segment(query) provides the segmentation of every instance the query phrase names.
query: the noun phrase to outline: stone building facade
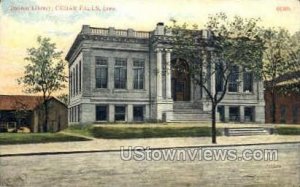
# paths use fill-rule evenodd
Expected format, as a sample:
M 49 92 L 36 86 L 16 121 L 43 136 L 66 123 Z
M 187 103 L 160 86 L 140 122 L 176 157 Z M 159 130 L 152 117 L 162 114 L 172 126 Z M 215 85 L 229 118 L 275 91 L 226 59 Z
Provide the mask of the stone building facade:
M 205 121 L 210 120 L 210 105 L 204 91 L 198 86 L 193 84 L 189 77 L 182 77 L 170 67 L 176 57 L 172 52 L 172 45 L 167 41 L 171 34 L 165 28 L 163 23 L 158 23 L 155 29 L 149 32 L 141 31 L 136 31 L 132 29 L 124 30 L 119 30 L 112 27 L 108 28 L 95 28 L 85 24 L 77 36 L 65 59 L 69 62 L 69 91 L 70 95 L 69 116 L 69 124 L 84 123 L 111 122 L 121 121 L 128 122 L 151 121 Z M 224 121 L 250 121 L 263 123 L 265 119 L 264 112 L 263 83 L 250 76 L 240 75 L 231 85 L 228 92 L 218 107 L 218 119 Z M 203 39 L 208 37 L 209 31 L 203 30 L 202 35 Z M 211 80 L 211 88 L 215 88 L 215 81 Z M 243 80 L 248 77 L 247 85 Z M 182 68 L 188 68 L 184 64 Z

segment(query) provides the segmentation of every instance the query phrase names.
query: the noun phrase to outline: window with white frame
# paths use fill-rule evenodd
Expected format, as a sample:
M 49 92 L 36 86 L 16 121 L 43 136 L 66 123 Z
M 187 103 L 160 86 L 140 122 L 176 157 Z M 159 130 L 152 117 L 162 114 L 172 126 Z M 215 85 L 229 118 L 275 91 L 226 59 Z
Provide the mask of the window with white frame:
M 144 121 L 144 110 L 145 106 L 133 106 L 133 120 L 136 121 Z
M 216 70 L 215 77 L 216 82 L 215 86 L 216 92 L 222 92 L 223 90 L 224 80 L 223 75 L 224 77 L 224 73 L 223 64 L 221 63 L 216 63 L 215 68 L 216 68 L 215 72 Z
M 133 82 L 134 80 L 133 84 L 133 88 L 136 89 L 144 89 L 144 60 L 142 59 L 135 59 L 133 62 L 133 78 L 134 76 Z
M 244 110 L 244 121 L 247 122 L 251 122 L 255 121 L 254 116 L 254 107 L 245 107 Z
M 115 121 L 125 121 L 126 107 L 124 106 L 115 106 Z
M 104 57 L 96 57 L 96 66 L 95 70 L 96 84 L 96 88 L 107 88 L 108 80 L 108 59 Z
M 229 107 L 229 120 L 232 121 L 239 121 L 240 119 L 240 114 L 239 107 L 237 106 L 232 106 L 234 107 Z
M 244 71 L 243 74 L 243 92 L 252 92 L 253 90 L 253 73 L 248 71 Z
M 96 121 L 107 121 L 108 115 L 108 106 L 106 105 L 97 105 L 96 108 Z
M 126 89 L 127 75 L 127 59 L 120 58 L 116 58 L 118 59 L 115 59 L 114 76 L 114 87 L 117 89 Z
M 228 91 L 231 92 L 238 92 L 238 88 L 239 72 L 239 67 L 237 66 L 232 66 L 230 69 L 230 73 L 228 85 Z

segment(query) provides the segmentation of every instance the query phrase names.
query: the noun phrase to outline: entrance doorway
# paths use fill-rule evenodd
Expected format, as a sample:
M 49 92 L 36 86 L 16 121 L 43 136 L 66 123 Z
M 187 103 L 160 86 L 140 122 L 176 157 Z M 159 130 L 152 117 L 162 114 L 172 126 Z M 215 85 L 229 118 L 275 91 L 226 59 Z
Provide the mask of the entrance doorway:
M 189 69 L 188 64 L 183 60 L 179 60 L 177 59 L 172 61 L 172 76 L 171 74 L 172 80 L 172 97 L 174 101 L 189 101 L 190 99 L 190 80 Z

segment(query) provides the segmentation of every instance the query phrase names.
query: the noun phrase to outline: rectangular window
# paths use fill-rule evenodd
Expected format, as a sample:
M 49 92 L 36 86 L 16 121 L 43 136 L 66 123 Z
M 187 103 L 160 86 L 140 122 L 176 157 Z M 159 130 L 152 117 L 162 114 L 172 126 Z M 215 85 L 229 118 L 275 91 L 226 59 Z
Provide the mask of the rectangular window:
M 73 108 L 71 106 L 70 111 L 70 122 L 73 122 Z
M 225 121 L 225 107 L 223 106 L 218 106 L 217 109 L 217 113 L 219 116 L 219 120 L 223 122 Z
M 237 66 L 232 66 L 230 70 L 230 73 L 228 85 L 228 91 L 231 92 L 238 92 L 238 87 L 239 71 L 239 67 Z
M 69 122 L 72 122 L 72 108 L 69 108 Z
M 82 78 L 82 63 L 83 62 L 79 61 L 79 92 L 81 92 L 81 90 L 82 84 L 81 86 Z
M 76 110 L 75 112 L 75 107 L 72 107 L 73 111 L 72 114 L 73 112 L 72 116 L 73 114 L 73 120 L 71 121 L 75 122 L 76 120 L 76 112 L 75 114 Z
M 70 97 L 74 96 L 73 95 L 72 90 L 73 86 L 72 81 L 73 80 L 72 77 L 72 71 L 70 71 L 69 74 L 69 89 Z
M 115 106 L 115 121 L 125 121 L 125 118 L 126 110 L 125 106 Z
M 96 108 L 96 121 L 107 121 L 108 112 L 107 107 L 108 106 L 102 105 L 97 105 Z
M 78 122 L 82 121 L 81 120 L 81 113 L 80 115 L 81 111 L 81 105 L 78 105 Z
M 78 106 L 74 106 L 74 113 L 75 117 L 74 122 L 77 122 L 78 120 Z
M 133 120 L 136 121 L 144 121 L 144 106 L 134 106 L 133 109 Z
M 144 60 L 134 60 L 133 63 L 134 82 L 134 89 L 144 89 Z
M 72 92 L 74 97 L 75 95 L 75 91 L 76 87 L 75 80 L 75 70 L 73 67 L 73 77 L 72 75 L 73 79 L 73 91 Z
M 108 62 L 107 58 L 100 57 L 96 57 L 96 67 L 95 71 L 96 83 L 96 88 L 107 88 L 108 76 Z
M 75 116 L 74 112 L 74 110 L 75 112 L 74 107 L 72 107 L 72 122 L 76 121 L 75 120 Z
M 216 92 L 222 92 L 223 90 L 224 79 L 223 78 L 224 75 L 223 72 L 224 74 L 223 65 L 218 63 L 216 65 L 216 71 L 215 76 L 216 82 L 215 86 L 216 84 Z
M 293 120 L 292 118 L 293 123 L 298 123 L 299 122 L 299 118 L 300 114 L 299 113 L 300 109 L 299 111 L 300 106 L 298 105 L 294 105 L 292 110 L 292 114 Z
M 229 120 L 232 121 L 239 121 L 240 119 L 239 111 L 239 107 L 229 107 Z
M 244 110 L 244 114 L 245 122 L 253 122 L 254 120 L 254 107 L 245 107 Z
M 70 107 L 69 110 L 69 122 L 72 122 L 72 111 Z
M 280 123 L 285 123 L 286 121 L 286 106 L 285 105 L 281 105 L 280 108 Z
M 252 92 L 253 90 L 253 73 L 251 72 L 244 71 L 243 74 L 243 92 Z
M 116 59 L 115 63 L 114 74 L 114 87 L 117 89 L 126 89 L 127 75 L 127 60 L 125 59 Z

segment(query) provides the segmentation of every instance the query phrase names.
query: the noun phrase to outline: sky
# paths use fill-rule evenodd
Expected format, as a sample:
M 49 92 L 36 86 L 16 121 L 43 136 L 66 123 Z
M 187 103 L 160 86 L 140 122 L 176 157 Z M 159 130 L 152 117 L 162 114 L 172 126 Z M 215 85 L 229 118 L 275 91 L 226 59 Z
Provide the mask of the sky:
M 45 37 L 50 37 L 52 42 L 56 43 L 58 49 L 64 51 L 63 58 L 64 58 L 78 33 L 80 32 L 82 25 L 89 25 L 95 27 L 114 27 L 120 29 L 132 28 L 136 30 L 140 30 L 149 31 L 154 29 L 156 23 L 161 22 L 168 24 L 171 18 L 191 24 L 198 24 L 200 29 L 206 22 L 209 15 L 213 15 L 220 12 L 224 12 L 230 17 L 237 15 L 247 18 L 261 18 L 260 24 L 266 27 L 283 27 L 288 29 L 292 33 L 300 30 L 300 0 L 163 0 L 71 0 L 62 0 L 58 1 L 50 0 L 0 0 L 0 95 L 7 94 L 24 94 L 22 86 L 18 85 L 16 79 L 22 76 L 27 62 L 23 59 L 27 56 L 26 49 L 37 46 L 36 40 L 39 35 Z M 67 93 L 67 89 L 61 91 Z

